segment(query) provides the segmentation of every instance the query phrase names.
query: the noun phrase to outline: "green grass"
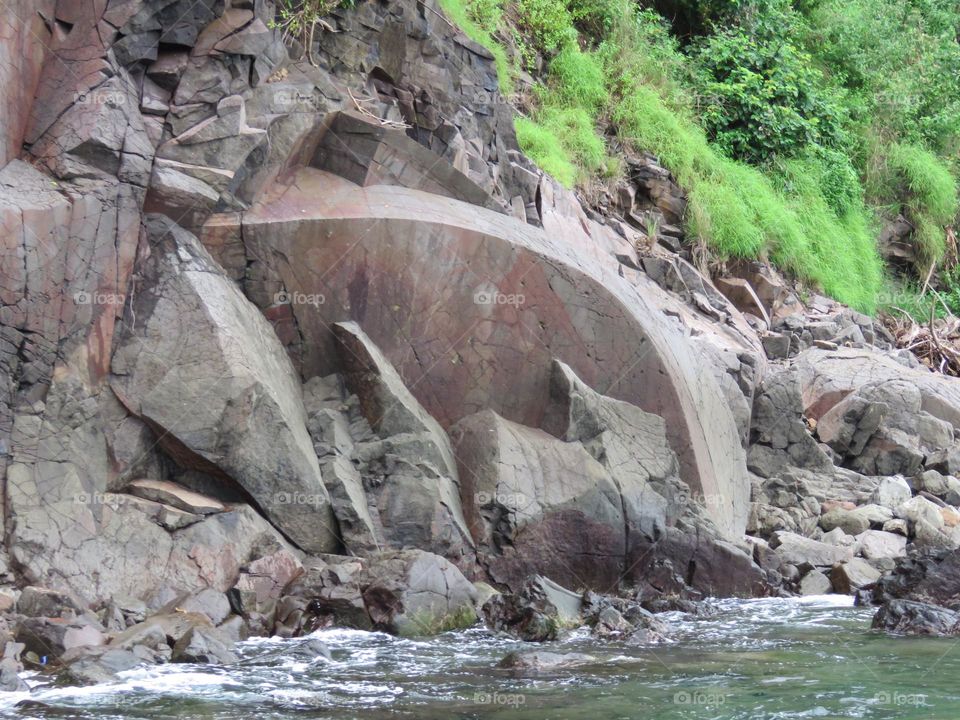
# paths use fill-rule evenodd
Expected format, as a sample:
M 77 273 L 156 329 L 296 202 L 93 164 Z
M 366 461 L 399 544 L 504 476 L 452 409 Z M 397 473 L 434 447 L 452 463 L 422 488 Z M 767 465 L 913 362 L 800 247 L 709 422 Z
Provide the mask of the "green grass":
M 570 155 L 557 135 L 546 127 L 528 118 L 518 117 L 515 121 L 515 126 L 518 142 L 521 148 L 545 171 L 566 187 L 572 187 L 577 178 L 578 170 Z
M 894 144 L 890 149 L 887 162 L 894 186 L 905 188 L 907 192 L 906 202 L 913 220 L 924 264 L 940 261 L 946 248 L 944 226 L 951 224 L 957 212 L 957 186 L 948 166 L 931 152 L 920 146 L 909 144 Z

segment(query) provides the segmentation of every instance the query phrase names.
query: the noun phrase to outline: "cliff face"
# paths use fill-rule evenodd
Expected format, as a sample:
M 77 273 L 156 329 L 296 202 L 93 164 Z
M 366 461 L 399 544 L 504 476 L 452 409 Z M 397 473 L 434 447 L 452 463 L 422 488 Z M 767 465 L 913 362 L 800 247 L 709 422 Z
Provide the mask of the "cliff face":
M 365 2 L 333 16 L 310 61 L 293 62 L 273 25 L 272 2 L 102 1 L 30 9 L 14 3 L 1 26 L 24 63 L 3 87 L 32 102 L 7 103 L 0 171 L 0 367 L 0 469 L 5 481 L 4 528 L 10 580 L 71 591 L 93 605 L 120 593 L 148 600 L 206 588 L 248 590 L 251 566 L 275 568 L 278 553 L 297 566 L 308 552 L 374 557 L 383 551 L 419 549 L 445 557 L 469 577 L 516 589 L 534 572 L 574 587 L 746 595 L 768 592 L 784 565 L 745 541 L 744 532 L 813 531 L 823 501 L 837 499 L 838 477 L 855 496 L 873 482 L 850 469 L 866 447 L 824 450 L 805 418 L 820 418 L 863 384 L 913 372 L 934 429 L 921 438 L 871 429 L 876 454 L 898 442 L 920 458 L 951 448 L 960 413 L 956 387 L 882 355 L 884 341 L 870 319 L 823 302 L 810 317 L 777 279 L 746 265 L 716 286 L 676 251 L 683 194 L 654 157 L 632 158 L 630 181 L 599 215 L 540 172 L 517 148 L 510 106 L 499 97 L 492 56 L 453 28 L 432 2 Z M 637 210 L 663 218 L 663 243 L 638 249 Z M 856 351 L 860 369 L 849 376 L 832 367 Z M 873 462 L 871 476 L 906 471 Z

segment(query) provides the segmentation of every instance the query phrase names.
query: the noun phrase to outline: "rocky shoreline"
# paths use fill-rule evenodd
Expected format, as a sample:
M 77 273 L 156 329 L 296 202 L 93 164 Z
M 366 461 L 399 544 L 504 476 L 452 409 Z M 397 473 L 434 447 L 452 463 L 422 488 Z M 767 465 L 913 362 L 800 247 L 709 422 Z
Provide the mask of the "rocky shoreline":
M 18 1 L 2 23 L 0 79 L 31 100 L 3 130 L 0 184 L 0 474 L 4 479 L 0 603 L 5 652 L 0 668 L 3 689 L 20 689 L 22 668 L 54 670 L 69 683 L 97 682 L 146 662 L 232 663 L 234 643 L 249 636 L 301 637 L 329 625 L 425 636 L 479 622 L 526 640 L 551 641 L 567 626 L 589 625 L 595 638 L 654 644 L 663 638 L 655 612 L 693 609 L 706 598 L 843 592 L 883 605 L 875 624 L 896 632 L 957 633 L 951 554 L 960 544 L 960 381 L 930 372 L 871 318 L 797 289 L 766 265 L 736 261 L 711 274 L 682 235 L 685 193 L 652 155 L 629 155 L 627 176 L 589 201 L 557 185 L 520 152 L 490 54 L 450 25 L 433 2 L 371 2 L 335 12 L 307 62 L 272 26 L 273 3 L 264 1 L 104 0 L 91 4 Z

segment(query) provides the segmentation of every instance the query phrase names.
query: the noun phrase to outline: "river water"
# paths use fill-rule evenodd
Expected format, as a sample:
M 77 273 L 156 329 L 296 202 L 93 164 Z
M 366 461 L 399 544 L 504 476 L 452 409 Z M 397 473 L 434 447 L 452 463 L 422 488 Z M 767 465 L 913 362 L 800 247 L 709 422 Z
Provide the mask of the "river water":
M 334 720 L 404 718 L 415 720 L 624 720 L 849 718 L 925 720 L 960 720 L 960 639 L 894 638 L 869 629 L 872 610 L 852 607 L 847 597 L 828 596 L 799 600 L 716 601 L 704 616 L 665 614 L 672 643 L 642 648 L 592 641 L 583 629 L 545 647 L 507 640 L 477 629 L 420 640 L 401 639 L 378 633 L 334 629 L 317 633 L 332 651 L 332 660 L 298 658 L 296 640 L 251 640 L 239 646 L 244 661 L 229 668 L 182 665 L 156 666 L 123 674 L 116 683 L 86 688 L 45 688 L 35 676 L 33 693 L 0 697 L 0 718 L 200 718 L 214 720 L 313 718 Z M 595 658 L 584 666 L 535 674 L 498 669 L 497 663 L 512 649 L 586 653 Z M 34 702 L 28 707 L 15 705 L 27 696 Z

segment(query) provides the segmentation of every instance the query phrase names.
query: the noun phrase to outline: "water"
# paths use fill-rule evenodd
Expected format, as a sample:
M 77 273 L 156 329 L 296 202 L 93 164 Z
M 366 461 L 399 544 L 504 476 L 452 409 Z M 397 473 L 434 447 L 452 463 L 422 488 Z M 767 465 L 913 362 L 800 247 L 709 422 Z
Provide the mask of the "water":
M 14 708 L 26 695 L 0 697 L 0 718 L 199 718 L 218 720 L 260 718 L 462 720 L 625 720 L 850 718 L 923 720 L 960 719 L 960 639 L 894 638 L 869 630 L 871 610 L 851 607 L 849 598 L 827 596 L 803 600 L 717 601 L 708 616 L 665 615 L 674 643 L 650 647 L 594 643 L 582 629 L 559 643 L 539 646 L 506 640 L 479 629 L 422 640 L 399 639 L 384 634 L 337 630 L 316 633 L 330 646 L 334 659 L 307 662 L 288 653 L 297 641 L 253 640 L 240 646 L 244 662 L 232 668 L 179 665 L 156 666 L 126 673 L 114 684 L 79 689 L 35 687 L 30 697 L 46 707 Z M 596 659 L 588 665 L 549 673 L 518 675 L 495 666 L 508 651 L 526 649 L 589 653 Z

